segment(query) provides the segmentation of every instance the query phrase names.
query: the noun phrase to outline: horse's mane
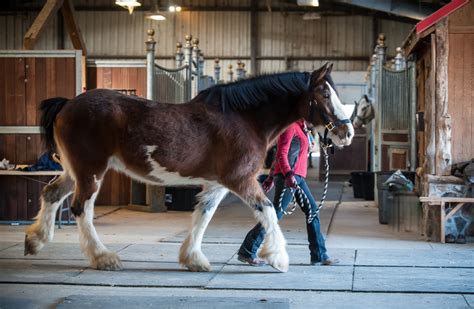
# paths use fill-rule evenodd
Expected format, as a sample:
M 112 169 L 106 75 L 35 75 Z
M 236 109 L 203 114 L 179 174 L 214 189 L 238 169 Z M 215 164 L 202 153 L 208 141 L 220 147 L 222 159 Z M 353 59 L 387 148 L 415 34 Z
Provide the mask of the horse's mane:
M 222 110 L 225 111 L 229 109 L 234 110 L 246 110 L 259 107 L 259 106 L 268 102 L 274 97 L 278 97 L 290 95 L 299 95 L 308 90 L 310 74 L 306 72 L 292 72 L 288 73 L 280 73 L 260 76 L 227 84 L 217 85 L 201 91 L 193 101 L 203 101 L 207 104 L 215 104 L 220 102 Z

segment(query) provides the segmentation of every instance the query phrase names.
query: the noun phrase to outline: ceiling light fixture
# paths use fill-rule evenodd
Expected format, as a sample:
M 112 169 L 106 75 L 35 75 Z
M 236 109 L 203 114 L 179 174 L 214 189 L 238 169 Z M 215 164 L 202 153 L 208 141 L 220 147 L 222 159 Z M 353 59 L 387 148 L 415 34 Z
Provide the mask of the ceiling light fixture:
M 153 20 L 158 21 L 166 20 L 166 18 L 159 9 L 159 5 L 158 5 L 157 1 L 153 1 L 153 7 L 150 11 L 150 12 L 146 14 L 146 18 Z
M 134 9 L 137 7 L 141 6 L 141 3 L 135 0 L 119 0 L 115 1 L 115 4 L 120 6 L 128 10 L 130 14 L 132 14 Z
M 169 7 L 169 11 L 172 12 L 180 12 L 182 8 L 178 5 L 170 5 Z
M 297 5 L 300 6 L 306 6 L 319 7 L 319 0 L 297 0 Z

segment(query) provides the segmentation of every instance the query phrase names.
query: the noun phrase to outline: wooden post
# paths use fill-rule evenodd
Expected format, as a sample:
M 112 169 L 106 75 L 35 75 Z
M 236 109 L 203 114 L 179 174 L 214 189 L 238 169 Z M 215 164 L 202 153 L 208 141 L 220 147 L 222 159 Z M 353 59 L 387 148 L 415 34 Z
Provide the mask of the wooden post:
M 75 11 L 73 6 L 71 0 L 64 0 L 63 5 L 61 9 L 64 19 L 65 24 L 74 49 L 78 49 L 82 50 L 83 56 L 87 56 L 87 51 L 85 43 L 77 21 L 75 17 Z
M 51 19 L 63 4 L 63 0 L 47 0 L 47 1 L 36 18 L 31 26 L 26 33 L 23 40 L 23 45 L 24 49 L 30 50 L 34 49 L 37 40 L 41 34 L 49 20 Z
M 436 44 L 436 52 L 435 97 L 435 120 L 436 124 L 435 147 L 435 153 L 436 175 L 451 175 L 451 117 L 448 113 L 448 45 L 448 28 L 446 19 L 437 23 L 435 32 Z
M 435 145 L 436 125 L 435 108 L 436 102 L 435 95 L 436 57 L 436 41 L 435 34 L 431 34 L 431 58 L 429 64 L 430 68 L 428 77 L 425 83 L 425 114 L 424 112 L 426 150 L 425 157 L 426 159 L 423 165 L 424 170 L 426 174 L 436 175 L 435 162 Z

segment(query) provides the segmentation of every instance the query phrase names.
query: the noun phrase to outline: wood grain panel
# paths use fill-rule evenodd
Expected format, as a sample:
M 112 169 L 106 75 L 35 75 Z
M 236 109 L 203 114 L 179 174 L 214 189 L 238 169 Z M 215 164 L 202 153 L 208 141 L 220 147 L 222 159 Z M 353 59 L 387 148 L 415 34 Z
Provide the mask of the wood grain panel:
M 26 92 L 27 94 L 25 99 L 26 109 L 26 125 L 31 126 L 36 126 L 38 123 L 37 118 L 38 108 L 36 89 L 37 91 L 36 83 L 37 79 L 36 72 L 36 62 L 34 58 L 26 58 L 25 61 L 26 66 L 25 67 L 25 73 L 27 82 L 26 83 Z
M 329 162 L 331 170 L 331 174 L 337 174 L 341 175 L 344 174 L 349 175 L 350 172 L 355 171 L 364 171 L 368 170 L 367 145 L 366 135 L 356 135 L 353 139 L 352 144 L 342 149 L 336 149 L 334 154 L 329 153 Z M 325 162 L 321 161 L 320 166 L 320 175 L 323 175 L 324 163 Z M 323 159 L 321 156 L 321 160 Z
M 382 136 L 383 141 L 390 142 L 408 142 L 408 134 L 387 133 L 386 133 L 383 133 Z
M 32 126 L 39 125 L 40 114 L 38 108 L 40 102 L 47 98 L 59 96 L 71 98 L 75 95 L 75 60 L 71 58 L 0 58 L 0 126 Z M 31 220 L 37 213 L 39 209 L 39 197 L 44 184 L 16 176 L 1 176 L 0 181 L 0 220 Z M 17 135 L 16 134 L 0 135 L 0 159 L 6 158 L 15 164 L 34 164 L 45 150 L 42 144 L 40 134 Z M 49 181 L 51 177 L 34 177 L 44 181 Z
M 450 51 L 449 54 L 448 71 L 449 81 L 448 85 L 449 93 L 449 103 L 448 110 L 452 120 L 452 163 L 457 163 L 470 160 L 474 157 L 474 128 L 472 119 L 474 117 L 472 105 L 474 101 L 474 64 L 473 60 L 474 50 L 474 34 L 449 34 Z
M 6 87 L 7 73 L 6 75 L 7 69 L 7 63 L 8 59 L 6 58 L 0 58 L 0 126 L 6 125 L 6 111 L 7 113 L 6 98 L 7 94 L 6 91 Z
M 26 97 L 25 99 L 26 86 L 25 79 L 26 81 L 25 66 L 25 58 L 15 58 L 15 76 L 14 74 L 15 82 L 14 86 L 15 88 L 15 96 L 11 103 L 14 104 L 15 115 L 15 119 L 14 124 L 22 126 L 26 125 Z M 9 102 L 6 103 L 9 104 Z

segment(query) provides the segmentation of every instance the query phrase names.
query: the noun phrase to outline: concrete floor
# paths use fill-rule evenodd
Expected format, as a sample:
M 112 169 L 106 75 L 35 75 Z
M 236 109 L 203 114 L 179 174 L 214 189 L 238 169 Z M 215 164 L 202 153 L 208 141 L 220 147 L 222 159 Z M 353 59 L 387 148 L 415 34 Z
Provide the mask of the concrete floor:
M 317 307 L 338 308 L 356 307 L 373 308 L 405 308 L 409 307 L 446 308 L 474 306 L 474 243 L 455 245 L 424 242 L 418 235 L 394 233 L 390 227 L 378 224 L 377 210 L 372 202 L 352 199 L 351 189 L 342 183 L 330 183 L 329 201 L 321 214 L 323 229 L 327 234 L 327 246 L 332 257 L 340 259 L 340 264 L 330 267 L 310 266 L 304 219 L 300 210 L 284 218 L 281 225 L 287 239 L 291 265 L 288 273 L 282 274 L 268 266 L 256 268 L 245 265 L 236 260 L 235 253 L 246 233 L 255 223 L 250 211 L 235 197 L 228 197 L 219 208 L 205 235 L 203 249 L 214 267 L 210 273 L 191 273 L 180 268 L 177 262 L 179 244 L 185 237 L 190 220 L 190 212 L 172 212 L 155 214 L 136 212 L 114 207 L 97 207 L 95 224 L 101 239 L 112 249 L 118 252 L 124 263 L 124 270 L 117 272 L 91 270 L 79 249 L 76 226 L 66 226 L 56 232 L 54 242 L 49 244 L 36 257 L 23 257 L 24 226 L 0 226 L 0 308 L 99 307 L 220 308 L 241 307 L 258 308 L 302 308 Z M 321 184 L 313 181 L 310 185 L 319 197 Z

